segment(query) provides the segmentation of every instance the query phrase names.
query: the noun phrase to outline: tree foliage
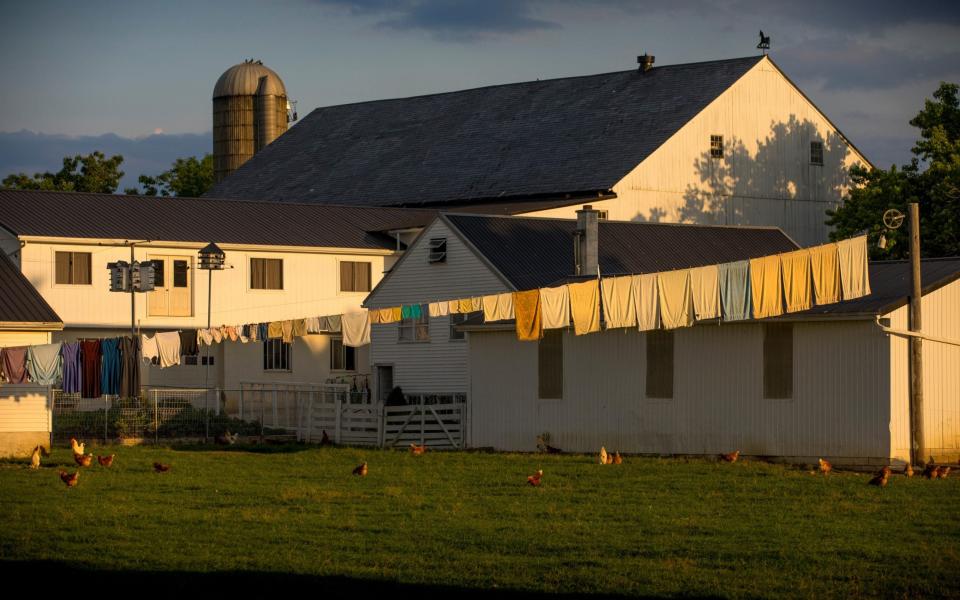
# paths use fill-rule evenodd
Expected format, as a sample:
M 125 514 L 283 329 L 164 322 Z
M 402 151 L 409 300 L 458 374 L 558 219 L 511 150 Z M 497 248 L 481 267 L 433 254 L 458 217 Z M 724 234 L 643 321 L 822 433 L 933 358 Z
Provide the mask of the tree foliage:
M 85 156 L 78 155 L 64 158 L 61 170 L 55 173 L 48 172 L 36 173 L 31 177 L 25 173 L 10 174 L 0 182 L 0 187 L 12 189 L 67 191 L 106 193 L 115 192 L 125 172 L 118 170 L 124 159 L 120 154 L 108 158 L 101 152 L 95 151 Z
M 889 170 L 858 167 L 851 168 L 851 178 L 854 184 L 841 207 L 834 211 L 829 211 L 827 224 L 833 226 L 832 239 L 841 239 L 866 230 L 873 243 L 883 232 L 889 243 L 886 250 L 879 249 L 875 243 L 870 244 L 872 258 L 903 258 L 908 255 L 909 231 L 907 224 L 897 230 L 884 232 L 882 216 L 887 209 L 895 208 L 907 215 L 909 202 L 919 202 L 921 217 L 921 250 L 924 257 L 960 256 L 960 103 L 957 84 L 942 83 L 930 99 L 926 99 L 924 107 L 909 123 L 919 129 L 920 137 L 912 150 L 914 158 L 900 169 L 893 165 Z
M 211 154 L 207 154 L 199 160 L 195 157 L 177 158 L 170 169 L 154 177 L 142 175 L 137 179 L 142 189 L 131 188 L 124 191 L 129 194 L 138 194 L 150 196 L 174 196 L 197 197 L 206 192 L 213 184 L 213 158 Z

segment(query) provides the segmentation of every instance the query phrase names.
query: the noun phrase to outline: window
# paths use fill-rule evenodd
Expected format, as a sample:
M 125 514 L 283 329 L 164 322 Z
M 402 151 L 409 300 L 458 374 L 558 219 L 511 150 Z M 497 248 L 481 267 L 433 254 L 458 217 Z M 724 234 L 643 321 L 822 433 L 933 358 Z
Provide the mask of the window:
M 66 252 L 56 251 L 55 256 L 56 269 L 55 276 L 55 283 L 60 284 L 85 285 L 91 284 L 91 253 L 87 252 Z
M 279 290 L 283 290 L 283 263 L 282 259 L 250 258 L 250 285 L 251 289 Z
M 449 314 L 449 340 L 465 340 L 465 333 L 461 331 L 456 330 L 455 327 L 463 323 L 476 313 L 459 313 L 457 314 Z
M 764 333 L 763 350 L 763 370 L 764 398 L 771 399 L 787 399 L 792 398 L 793 356 L 793 323 L 764 323 L 763 328 Z
M 823 165 L 823 143 L 816 141 L 810 143 L 810 163 L 816 165 Z
M 343 345 L 342 338 L 331 338 L 331 354 L 330 369 L 338 371 L 356 371 L 356 349 L 352 347 Z
M 398 333 L 398 337 L 399 341 L 415 342 L 429 342 L 429 313 L 426 306 L 421 306 L 421 316 L 418 318 L 404 318 L 399 322 Z
M 428 262 L 431 263 L 446 262 L 447 241 L 446 238 L 431 238 L 429 244 L 429 249 Z
M 354 292 L 367 292 L 371 291 L 371 263 L 367 262 L 360 262 L 340 261 L 340 290 Z
M 207 365 L 211 365 L 211 366 L 215 364 L 215 357 L 211 355 L 212 356 L 202 356 L 201 359 L 201 364 L 205 366 Z
M 710 135 L 710 154 L 711 158 L 723 158 L 723 135 Z
M 264 341 L 263 346 L 263 367 L 264 371 L 291 371 L 291 344 L 284 342 L 280 339 L 269 339 Z
M 563 330 L 557 329 L 544 330 L 544 337 L 538 342 L 538 398 L 543 399 L 562 399 L 563 395 Z
M 653 330 L 646 332 L 646 397 L 650 398 L 673 399 L 674 346 L 674 331 Z
M 608 220 L 609 218 L 609 211 L 607 210 L 598 210 L 598 220 Z
M 188 287 L 187 273 L 188 269 L 188 262 L 185 260 L 173 260 L 173 287 L 182 288 Z

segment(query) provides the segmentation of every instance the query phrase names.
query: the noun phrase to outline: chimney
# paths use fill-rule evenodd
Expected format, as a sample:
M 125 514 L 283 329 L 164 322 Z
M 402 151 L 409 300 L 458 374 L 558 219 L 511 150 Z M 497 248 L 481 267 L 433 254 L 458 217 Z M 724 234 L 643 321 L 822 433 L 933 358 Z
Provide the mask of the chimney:
M 644 73 L 652 69 L 655 60 L 655 56 L 646 54 L 637 57 L 637 62 L 640 66 L 639 71 Z
M 577 211 L 577 228 L 574 239 L 575 243 L 574 251 L 575 255 L 575 275 L 596 276 L 598 267 L 598 237 L 599 211 L 593 209 L 591 205 L 584 205 L 582 209 Z

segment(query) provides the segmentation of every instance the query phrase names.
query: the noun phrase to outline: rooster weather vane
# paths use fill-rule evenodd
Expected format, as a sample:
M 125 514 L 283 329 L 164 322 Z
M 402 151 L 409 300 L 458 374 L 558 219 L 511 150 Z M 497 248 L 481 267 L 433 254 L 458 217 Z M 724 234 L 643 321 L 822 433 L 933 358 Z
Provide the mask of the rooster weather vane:
M 770 49 L 770 37 L 765 35 L 761 29 L 759 33 L 760 41 L 755 48 L 763 50 L 763 54 L 766 55 L 768 50 Z

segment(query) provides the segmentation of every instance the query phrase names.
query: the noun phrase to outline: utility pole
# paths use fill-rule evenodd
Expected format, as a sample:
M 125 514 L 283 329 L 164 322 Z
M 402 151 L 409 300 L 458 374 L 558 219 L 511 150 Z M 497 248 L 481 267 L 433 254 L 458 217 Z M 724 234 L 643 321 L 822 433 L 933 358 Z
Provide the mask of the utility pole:
M 909 340 L 910 358 L 910 417 L 911 439 L 911 462 L 915 465 L 924 466 L 926 462 L 926 452 L 924 434 L 922 341 L 919 336 L 911 336 Z M 909 328 L 912 332 L 921 333 L 922 325 L 921 305 L 922 299 L 919 210 L 918 203 L 909 203 L 910 239 L 911 281 Z
M 135 315 L 136 311 L 136 304 L 135 300 L 136 296 L 136 291 L 132 281 L 135 258 L 135 243 L 131 242 L 130 245 L 130 279 L 131 283 L 130 287 L 131 309 L 131 335 L 136 337 L 136 319 Z

